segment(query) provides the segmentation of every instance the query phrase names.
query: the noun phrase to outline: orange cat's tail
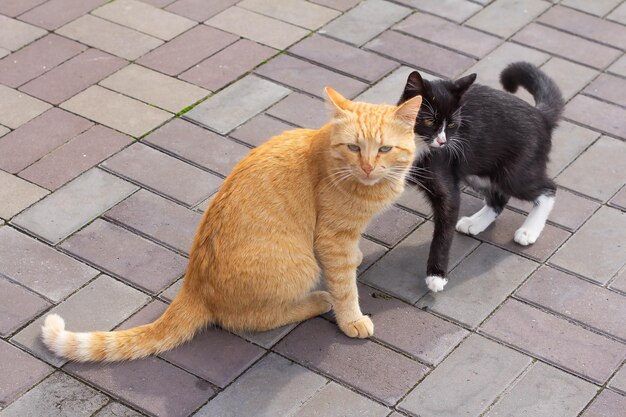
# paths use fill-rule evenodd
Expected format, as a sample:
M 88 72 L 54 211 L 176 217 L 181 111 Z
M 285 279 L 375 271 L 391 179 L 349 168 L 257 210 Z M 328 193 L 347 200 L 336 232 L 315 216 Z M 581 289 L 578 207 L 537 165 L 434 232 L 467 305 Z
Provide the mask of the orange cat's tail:
M 188 296 L 181 291 L 162 316 L 153 323 L 136 327 L 128 330 L 107 332 L 76 333 L 65 330 L 65 322 L 60 316 L 53 314 L 46 317 L 42 330 L 42 338 L 45 345 L 53 352 L 59 356 L 78 362 L 100 361 L 109 362 L 136 359 L 159 353 L 171 349 L 192 338 L 195 333 L 210 322 L 210 314 L 203 303 Z

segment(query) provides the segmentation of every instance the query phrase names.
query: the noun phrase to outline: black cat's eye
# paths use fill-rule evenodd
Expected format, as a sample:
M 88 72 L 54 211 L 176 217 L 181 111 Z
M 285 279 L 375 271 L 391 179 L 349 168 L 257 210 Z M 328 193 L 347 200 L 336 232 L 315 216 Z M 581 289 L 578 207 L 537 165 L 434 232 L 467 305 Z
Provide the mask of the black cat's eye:
M 348 149 L 353 152 L 360 152 L 360 147 L 358 145 L 352 144 L 347 144 Z
M 429 127 L 432 126 L 433 126 L 433 120 L 431 119 L 425 119 L 424 121 L 424 125 Z
M 450 128 L 452 128 L 456 127 L 456 123 L 452 122 L 448 124 L 449 129 Z
M 390 146 L 383 146 L 379 148 L 379 152 L 382 153 L 386 153 L 392 150 L 392 147 Z

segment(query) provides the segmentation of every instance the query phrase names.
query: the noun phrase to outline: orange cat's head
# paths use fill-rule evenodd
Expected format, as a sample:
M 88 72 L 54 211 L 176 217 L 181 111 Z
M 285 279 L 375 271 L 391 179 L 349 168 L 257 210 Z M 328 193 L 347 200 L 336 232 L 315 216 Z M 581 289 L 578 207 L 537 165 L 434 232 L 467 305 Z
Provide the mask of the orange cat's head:
M 426 148 L 421 141 L 415 142 L 413 128 L 422 101 L 421 96 L 417 96 L 398 106 L 386 105 L 377 105 L 360 102 L 353 102 L 343 97 L 329 86 L 325 90 L 334 111 L 332 122 L 331 147 L 332 170 L 335 178 L 345 180 L 356 180 L 365 185 L 374 185 L 384 179 L 402 182 L 416 155 L 416 146 L 420 147 L 419 152 Z

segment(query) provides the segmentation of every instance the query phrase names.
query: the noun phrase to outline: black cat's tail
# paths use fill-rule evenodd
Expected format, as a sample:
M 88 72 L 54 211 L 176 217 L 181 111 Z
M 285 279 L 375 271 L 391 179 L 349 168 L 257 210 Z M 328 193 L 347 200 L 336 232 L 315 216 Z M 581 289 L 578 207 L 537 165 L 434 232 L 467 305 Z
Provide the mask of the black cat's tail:
M 515 93 L 520 85 L 522 86 L 532 94 L 536 103 L 536 107 L 542 114 L 552 129 L 555 127 L 560 117 L 564 107 L 564 101 L 560 90 L 554 81 L 538 68 L 534 65 L 527 62 L 517 62 L 509 65 L 503 70 L 500 76 L 500 80 L 505 90 L 511 93 Z

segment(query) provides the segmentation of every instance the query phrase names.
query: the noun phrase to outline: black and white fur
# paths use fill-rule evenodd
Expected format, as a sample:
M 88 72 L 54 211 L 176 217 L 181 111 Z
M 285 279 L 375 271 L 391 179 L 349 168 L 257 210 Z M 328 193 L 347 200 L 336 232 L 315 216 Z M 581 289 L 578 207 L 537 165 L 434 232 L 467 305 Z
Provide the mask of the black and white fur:
M 515 232 L 514 239 L 518 244 L 526 246 L 535 242 L 543 229 L 555 201 L 556 185 L 545 173 L 551 146 L 551 135 L 556 126 L 564 105 L 560 91 L 554 82 L 534 65 L 523 61 L 509 65 L 501 74 L 501 82 L 507 93 L 474 83 L 476 75 L 472 74 L 454 81 L 425 81 L 417 71 L 410 74 L 400 102 L 422 94 L 423 102 L 415 126 L 416 136 L 431 146 L 431 151 L 415 162 L 410 181 L 424 189 L 433 208 L 435 227 L 427 267 L 426 283 L 432 292 L 440 291 L 445 287 L 450 249 L 455 229 L 466 234 L 475 235 L 483 231 L 497 218 L 511 197 L 533 202 L 534 206 L 522 226 Z M 458 219 L 461 182 L 467 183 L 485 196 L 485 206 L 472 216 Z M 535 108 L 513 94 L 520 84 L 532 94 L 536 103 Z

